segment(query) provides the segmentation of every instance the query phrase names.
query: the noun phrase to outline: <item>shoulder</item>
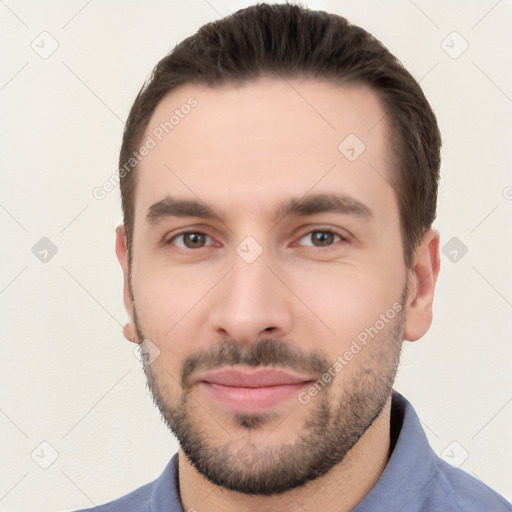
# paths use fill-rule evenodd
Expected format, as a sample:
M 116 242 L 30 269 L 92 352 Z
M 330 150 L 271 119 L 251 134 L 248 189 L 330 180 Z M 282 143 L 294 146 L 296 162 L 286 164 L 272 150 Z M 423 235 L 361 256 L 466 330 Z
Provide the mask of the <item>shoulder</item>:
M 454 467 L 439 458 L 436 462 L 437 476 L 437 484 L 449 503 L 455 511 L 472 512 L 485 512 L 489 511 L 498 512 L 508 512 L 512 511 L 512 505 L 495 491 L 479 480 L 463 470 Z
M 512 512 L 512 506 L 496 492 L 476 478 L 461 469 L 452 466 L 438 456 L 430 445 L 420 421 L 412 405 L 402 396 L 395 392 L 393 396 L 391 418 L 391 426 L 392 452 L 388 465 L 374 489 L 364 501 L 360 511 L 380 510 L 410 512 Z M 389 502 L 387 508 L 382 508 L 382 502 Z

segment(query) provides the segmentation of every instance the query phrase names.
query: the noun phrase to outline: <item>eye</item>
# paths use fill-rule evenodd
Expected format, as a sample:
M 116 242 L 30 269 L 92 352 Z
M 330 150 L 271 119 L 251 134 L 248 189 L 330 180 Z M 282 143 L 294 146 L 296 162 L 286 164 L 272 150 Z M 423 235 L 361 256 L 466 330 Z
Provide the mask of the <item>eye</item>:
M 190 231 L 191 232 L 185 232 L 175 236 L 168 241 L 169 244 L 173 244 L 181 248 L 188 249 L 197 249 L 210 245 L 212 241 L 210 237 L 203 233 Z M 210 243 L 206 244 L 208 240 Z
M 299 245 L 303 245 L 317 247 L 326 247 L 331 245 L 337 242 L 342 240 L 342 237 L 331 231 L 325 230 L 317 230 L 310 232 L 304 236 L 299 240 Z

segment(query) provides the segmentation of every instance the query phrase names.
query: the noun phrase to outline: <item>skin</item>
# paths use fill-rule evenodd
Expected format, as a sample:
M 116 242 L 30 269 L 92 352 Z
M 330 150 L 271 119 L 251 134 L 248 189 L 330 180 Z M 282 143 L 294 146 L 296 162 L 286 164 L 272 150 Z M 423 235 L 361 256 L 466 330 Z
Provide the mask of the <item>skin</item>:
M 439 268 L 439 234 L 428 229 L 409 269 L 405 265 L 391 161 L 394 152 L 388 141 L 389 127 L 381 104 L 375 93 L 362 85 L 340 86 L 314 80 L 281 80 L 265 78 L 239 86 L 230 85 L 214 88 L 186 85 L 168 95 L 157 107 L 149 123 L 147 135 L 193 95 L 199 103 L 138 165 L 132 263 L 129 269 L 124 227 L 117 228 L 116 250 L 124 275 L 124 302 L 131 321 L 125 328 L 125 336 L 136 344 L 146 337 L 161 351 L 158 358 L 145 370 L 156 400 L 164 415 L 186 410 L 189 429 L 196 427 L 205 434 L 206 446 L 233 456 L 233 471 L 252 477 L 266 468 L 264 454 L 277 453 L 284 446 L 297 446 L 308 422 L 318 418 L 322 404 L 341 414 L 341 420 L 351 418 L 351 396 L 377 416 L 371 424 L 359 429 L 359 436 L 326 474 L 288 490 L 268 496 L 241 493 L 213 483 L 197 470 L 180 447 L 179 454 L 179 488 L 184 511 L 296 510 L 350 511 L 373 488 L 389 459 L 390 389 L 396 371 L 402 340 L 415 341 L 423 336 L 431 325 L 433 295 Z M 394 305 L 402 303 L 404 310 L 336 375 L 331 384 L 304 405 L 295 399 L 281 402 L 249 429 L 232 410 L 217 406 L 198 385 L 182 388 L 183 362 L 195 354 L 210 354 L 222 341 L 234 342 L 240 351 L 251 352 L 263 338 L 284 343 L 293 354 L 300 350 L 306 364 L 316 352 L 330 366 L 349 349 L 354 338 Z M 371 211 L 370 216 L 331 212 L 275 217 L 273 212 L 282 201 L 323 193 L 338 193 L 359 201 Z M 218 213 L 222 219 L 170 216 L 151 224 L 147 219 L 148 208 L 168 196 L 199 201 Z M 350 132 L 365 142 L 366 150 L 352 163 L 337 148 Z M 235 250 L 250 235 L 264 251 L 249 264 Z M 188 249 L 183 231 L 206 233 L 205 246 Z M 257 448 L 255 465 L 245 467 L 236 455 L 249 445 Z M 318 246 L 310 233 L 316 231 L 337 233 L 326 245 Z M 376 396 L 385 397 L 381 408 L 376 405 Z M 330 432 L 337 428 L 331 416 Z

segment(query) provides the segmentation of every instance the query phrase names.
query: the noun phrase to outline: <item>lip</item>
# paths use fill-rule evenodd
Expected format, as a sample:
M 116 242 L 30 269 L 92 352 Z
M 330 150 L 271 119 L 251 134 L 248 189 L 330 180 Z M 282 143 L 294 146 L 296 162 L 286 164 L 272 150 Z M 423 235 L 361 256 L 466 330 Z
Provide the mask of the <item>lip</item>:
M 199 375 L 196 382 L 204 393 L 224 408 L 232 411 L 250 413 L 262 412 L 276 406 L 281 403 L 296 397 L 302 388 L 309 385 L 313 379 L 309 376 L 294 374 L 280 369 L 258 368 L 252 368 L 245 370 L 230 368 L 225 368 Z
M 303 383 L 313 380 L 311 376 L 298 375 L 282 369 L 272 368 L 252 368 L 244 369 L 231 367 L 229 368 L 223 368 L 209 372 L 204 373 L 195 378 L 196 382 L 207 382 L 207 383 L 233 387 L 254 388 L 285 385 L 289 385 Z

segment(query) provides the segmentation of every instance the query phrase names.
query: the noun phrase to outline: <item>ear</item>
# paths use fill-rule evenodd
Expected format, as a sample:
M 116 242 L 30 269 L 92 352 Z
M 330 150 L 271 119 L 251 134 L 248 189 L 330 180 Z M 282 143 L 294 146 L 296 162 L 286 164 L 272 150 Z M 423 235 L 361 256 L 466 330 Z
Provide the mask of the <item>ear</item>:
M 413 267 L 409 272 L 408 286 L 409 294 L 407 302 L 406 323 L 404 337 L 406 340 L 415 341 L 421 338 L 427 332 L 431 325 L 432 321 L 432 307 L 435 287 L 440 268 L 439 243 L 439 234 L 435 229 L 430 229 L 425 234 L 422 242 L 415 253 Z
M 134 322 L 134 315 L 133 302 L 130 284 L 130 267 L 128 259 L 128 251 L 124 225 L 120 224 L 116 229 L 116 254 L 122 269 L 124 282 L 123 287 L 123 296 L 125 309 L 130 319 L 123 329 L 124 336 L 130 341 L 134 343 L 138 343 L 138 338 Z

